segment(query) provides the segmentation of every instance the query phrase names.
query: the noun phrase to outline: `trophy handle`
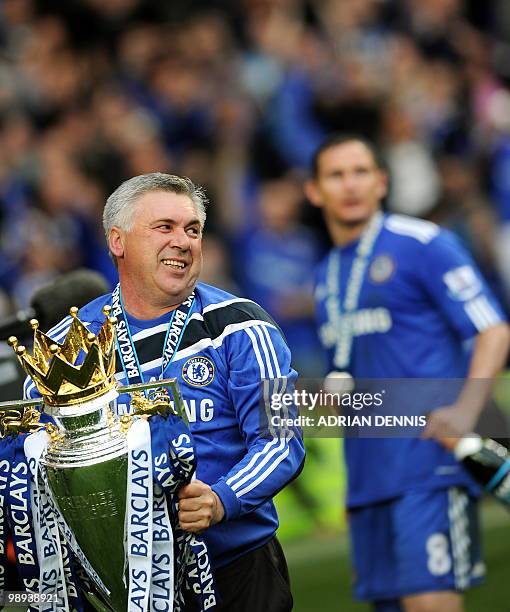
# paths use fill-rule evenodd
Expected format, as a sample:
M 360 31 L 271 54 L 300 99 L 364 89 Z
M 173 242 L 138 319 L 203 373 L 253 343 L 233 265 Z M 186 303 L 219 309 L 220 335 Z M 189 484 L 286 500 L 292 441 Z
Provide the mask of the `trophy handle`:
M 174 404 L 174 409 L 177 415 L 189 426 L 189 423 L 183 401 L 178 387 L 176 378 L 169 378 L 150 382 L 116 387 L 118 394 L 129 393 L 165 387 L 169 390 Z M 42 398 L 23 400 L 16 400 L 4 402 L 0 402 L 0 414 L 4 411 L 11 411 L 14 409 L 22 410 L 26 408 L 35 407 L 42 404 Z
M 139 391 L 144 391 L 150 389 L 155 389 L 165 387 L 168 389 L 173 403 L 175 413 L 189 426 L 189 423 L 184 404 L 177 382 L 177 378 L 171 378 L 167 379 L 163 379 L 146 383 L 141 383 L 119 387 L 117 390 L 119 394 L 124 393 L 131 393 Z

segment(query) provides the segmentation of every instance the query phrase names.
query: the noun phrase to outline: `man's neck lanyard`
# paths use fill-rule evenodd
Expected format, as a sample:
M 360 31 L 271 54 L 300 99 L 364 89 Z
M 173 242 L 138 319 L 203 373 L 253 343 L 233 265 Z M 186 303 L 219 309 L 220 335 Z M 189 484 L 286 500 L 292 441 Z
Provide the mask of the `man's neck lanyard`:
M 118 318 L 116 339 L 118 352 L 126 378 L 127 384 L 136 384 L 145 382 L 141 367 L 127 319 L 121 293 L 120 284 L 118 284 L 112 294 L 112 315 Z M 181 342 L 194 303 L 195 291 L 176 309 L 172 313 L 163 347 L 161 368 L 159 379 L 163 379 L 167 369 L 173 360 Z
M 344 300 L 342 305 L 340 294 L 341 255 L 340 249 L 336 249 L 331 253 L 328 263 L 326 282 L 327 288 L 326 309 L 329 322 L 334 331 L 336 341 L 334 363 L 337 368 L 343 369 L 347 368 L 350 362 L 353 340 L 353 319 L 352 315 L 357 308 L 359 300 L 361 289 L 369 262 L 373 252 L 375 244 L 383 225 L 384 218 L 382 212 L 376 212 L 372 217 L 362 235 L 357 247 L 354 261 L 353 261 L 347 281 Z

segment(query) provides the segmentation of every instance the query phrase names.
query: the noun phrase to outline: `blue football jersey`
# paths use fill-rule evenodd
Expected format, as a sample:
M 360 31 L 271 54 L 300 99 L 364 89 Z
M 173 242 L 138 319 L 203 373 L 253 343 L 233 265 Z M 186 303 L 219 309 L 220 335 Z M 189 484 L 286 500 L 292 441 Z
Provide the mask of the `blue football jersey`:
M 290 366 L 290 352 L 278 327 L 270 316 L 256 302 L 238 297 L 199 282 L 196 289 L 194 302 L 185 331 L 172 361 L 164 373 L 164 377 L 177 379 L 198 453 L 197 478 L 211 485 L 219 496 L 225 509 L 225 521 L 211 527 L 203 534 L 214 566 L 221 566 L 239 556 L 266 543 L 273 535 L 278 526 L 278 520 L 272 497 L 300 472 L 304 459 L 304 446 L 299 430 L 290 429 L 275 437 L 268 437 L 261 411 L 265 409 L 261 399 L 262 379 L 269 396 L 285 389 L 291 393 L 297 374 Z M 157 380 L 161 373 L 163 348 L 171 316 L 168 312 L 157 320 L 139 320 L 127 314 L 126 318 L 145 381 Z M 111 293 L 97 299 L 80 309 L 78 317 L 94 333 L 98 332 L 104 320 L 101 307 L 111 303 Z M 67 317 L 48 334 L 60 343 L 64 339 L 71 322 L 71 317 Z M 120 414 L 130 411 L 128 395 L 121 395 L 117 402 L 117 410 Z M 117 359 L 117 379 L 122 384 L 129 384 L 120 359 Z M 33 397 L 37 392 L 32 381 L 27 378 L 24 396 Z M 118 340 L 122 351 L 123 341 L 119 333 Z
M 337 283 L 339 302 L 343 302 L 359 240 L 331 252 L 318 268 L 315 291 L 320 339 L 328 352 L 331 370 L 347 369 L 356 379 L 405 378 L 450 379 L 466 377 L 470 357 L 469 340 L 486 329 L 504 320 L 504 316 L 472 260 L 453 234 L 432 223 L 399 215 L 386 215 L 370 256 L 361 285 L 356 309 L 346 314 L 353 337 L 349 363 L 346 369 L 339 363 L 337 347 L 338 337 L 327 306 L 331 282 L 328 273 L 331 257 L 340 255 L 341 264 Z M 432 488 L 472 484 L 460 465 L 434 441 L 412 438 L 348 439 L 345 446 L 349 480 L 348 505 L 357 506 L 398 496 L 410 488 Z M 415 414 L 414 406 L 409 406 L 409 412 Z

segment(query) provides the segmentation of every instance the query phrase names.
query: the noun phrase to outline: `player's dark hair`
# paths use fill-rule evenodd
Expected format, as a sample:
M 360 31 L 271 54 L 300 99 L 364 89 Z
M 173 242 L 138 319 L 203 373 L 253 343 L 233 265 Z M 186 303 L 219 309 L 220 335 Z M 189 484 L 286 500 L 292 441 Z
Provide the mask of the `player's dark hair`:
M 378 168 L 382 170 L 386 170 L 386 165 L 383 156 L 381 152 L 375 143 L 360 134 L 343 132 L 341 133 L 333 133 L 324 140 L 315 152 L 312 158 L 311 167 L 312 176 L 316 178 L 318 174 L 320 159 L 323 152 L 336 146 L 352 142 L 360 142 L 370 151 Z

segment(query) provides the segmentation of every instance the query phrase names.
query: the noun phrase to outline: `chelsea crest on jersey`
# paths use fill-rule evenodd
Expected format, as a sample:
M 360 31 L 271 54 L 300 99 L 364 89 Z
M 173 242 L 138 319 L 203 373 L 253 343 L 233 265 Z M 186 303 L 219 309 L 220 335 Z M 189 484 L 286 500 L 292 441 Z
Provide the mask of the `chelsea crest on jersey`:
M 504 320 L 504 316 L 473 261 L 454 235 L 432 223 L 399 215 L 381 215 L 382 222 L 365 257 L 361 251 L 364 238 L 340 248 L 334 248 L 318 269 L 315 293 L 320 340 L 329 353 L 331 369 L 347 368 L 356 377 L 461 377 L 465 375 L 468 354 L 463 347 L 463 341 Z M 356 269 L 361 271 L 356 280 Z

